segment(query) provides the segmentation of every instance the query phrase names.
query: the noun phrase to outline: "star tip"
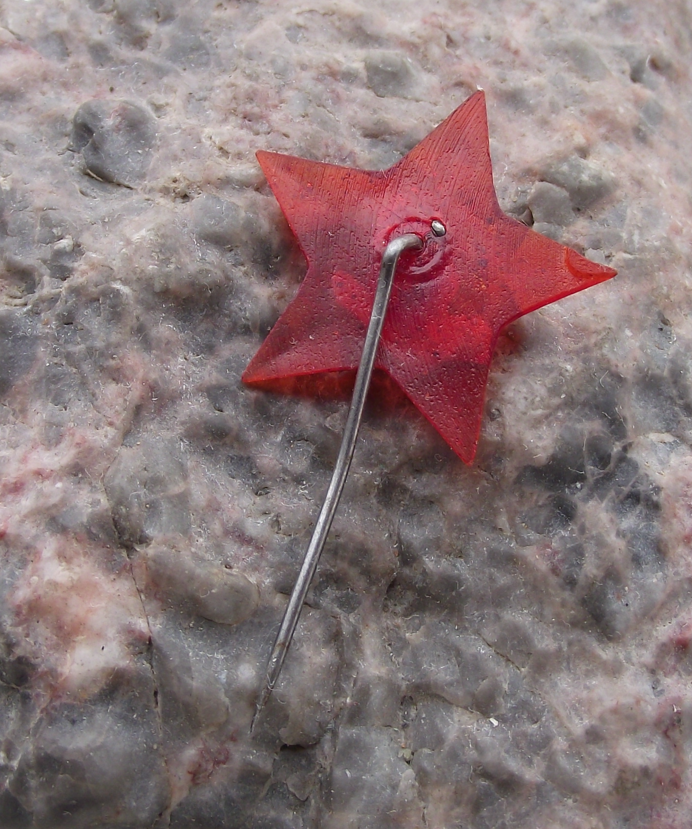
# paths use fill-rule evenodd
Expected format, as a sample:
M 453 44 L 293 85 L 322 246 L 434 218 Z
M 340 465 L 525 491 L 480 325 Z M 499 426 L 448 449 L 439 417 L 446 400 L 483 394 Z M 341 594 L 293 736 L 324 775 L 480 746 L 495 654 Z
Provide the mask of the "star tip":
M 608 281 L 618 275 L 618 271 L 608 266 L 603 266 L 603 270 L 601 272 L 599 281 L 602 282 Z
M 281 153 L 265 150 L 257 150 L 255 153 L 257 160 L 268 181 L 271 174 L 273 172 L 278 160 L 285 157 Z
M 261 384 L 266 378 L 265 374 L 263 374 L 262 367 L 259 360 L 257 359 L 262 350 L 260 349 L 247 366 L 241 375 L 240 380 L 244 385 L 255 386 Z
M 609 266 L 592 260 L 577 252 L 570 248 L 565 248 L 565 263 L 568 270 L 573 276 L 581 280 L 585 280 L 591 284 L 596 284 L 610 279 L 617 275 L 617 271 Z
M 455 455 L 467 466 L 472 466 L 476 458 L 478 445 L 477 440 L 471 447 L 467 444 L 461 445 L 452 437 L 443 435 L 442 436 L 445 441 L 452 449 Z
M 476 446 L 470 452 L 468 451 L 463 452 L 455 449 L 457 455 L 463 463 L 467 466 L 472 466 L 475 460 L 477 452 L 476 451 Z

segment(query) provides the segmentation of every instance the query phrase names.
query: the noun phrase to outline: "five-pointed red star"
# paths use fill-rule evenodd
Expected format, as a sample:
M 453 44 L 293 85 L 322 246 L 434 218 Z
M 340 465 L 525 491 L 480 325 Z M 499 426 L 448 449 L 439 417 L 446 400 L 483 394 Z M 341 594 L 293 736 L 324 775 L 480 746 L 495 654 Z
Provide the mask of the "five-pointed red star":
M 384 248 L 394 236 L 416 232 L 426 241 L 423 251 L 405 253 L 400 260 L 375 366 L 387 372 L 465 463 L 473 460 L 479 435 L 488 370 L 500 329 L 522 315 L 614 276 L 617 271 L 593 262 L 501 213 L 493 185 L 484 94 L 479 90 L 398 163 L 386 171 L 363 171 L 267 152 L 257 152 L 258 160 L 307 260 L 309 269 L 294 300 L 284 312 L 242 376 L 245 383 L 260 384 L 287 377 L 355 369 L 359 363 Z M 434 219 L 443 223 L 447 234 L 439 238 L 430 231 Z

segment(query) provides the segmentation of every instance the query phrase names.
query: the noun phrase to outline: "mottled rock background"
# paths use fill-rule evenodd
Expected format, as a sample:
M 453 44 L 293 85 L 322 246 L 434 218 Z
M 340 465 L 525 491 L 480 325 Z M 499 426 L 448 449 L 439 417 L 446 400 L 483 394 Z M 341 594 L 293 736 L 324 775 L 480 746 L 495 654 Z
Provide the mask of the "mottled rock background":
M 0 826 L 6 829 L 399 827 L 683 829 L 692 814 L 692 498 L 691 255 L 692 13 L 687 0 L 463 3 L 450 0 L 315 3 L 152 0 L 5 0 L 0 15 L 0 556 Z M 479 86 L 487 91 L 497 191 L 506 212 L 620 270 L 618 278 L 518 321 L 503 338 L 494 363 L 478 462 L 465 468 L 411 407 L 376 402 L 368 411 L 354 468 L 280 687 L 253 739 L 248 728 L 265 661 L 338 448 L 345 402 L 270 395 L 240 386 L 239 374 L 299 284 L 305 266 L 253 156 L 261 148 L 370 169 L 392 164 Z

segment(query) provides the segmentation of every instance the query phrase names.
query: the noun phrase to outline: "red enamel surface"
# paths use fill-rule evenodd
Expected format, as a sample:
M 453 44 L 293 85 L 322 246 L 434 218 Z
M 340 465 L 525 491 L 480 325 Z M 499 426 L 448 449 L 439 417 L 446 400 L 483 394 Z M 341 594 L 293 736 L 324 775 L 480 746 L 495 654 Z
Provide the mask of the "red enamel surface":
M 260 384 L 283 378 L 357 368 L 384 248 L 393 235 L 415 231 L 426 239 L 424 251 L 404 253 L 400 261 L 375 366 L 384 369 L 466 463 L 473 460 L 480 430 L 489 365 L 500 329 L 519 316 L 614 276 L 616 271 L 589 261 L 576 252 L 538 234 L 500 211 L 493 185 L 484 94 L 478 91 L 390 170 L 373 172 L 341 167 L 260 151 L 257 157 L 308 262 L 308 271 L 298 292 L 249 365 L 242 378 L 245 383 Z M 435 238 L 429 230 L 432 219 L 441 220 L 448 230 L 444 237 Z

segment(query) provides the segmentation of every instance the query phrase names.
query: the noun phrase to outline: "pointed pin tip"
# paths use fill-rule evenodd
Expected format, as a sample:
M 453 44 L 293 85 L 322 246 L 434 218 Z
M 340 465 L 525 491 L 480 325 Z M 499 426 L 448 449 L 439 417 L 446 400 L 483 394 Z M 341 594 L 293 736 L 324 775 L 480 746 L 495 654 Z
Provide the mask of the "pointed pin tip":
M 268 684 L 264 681 L 261 692 L 258 698 L 254 713 L 251 721 L 250 730 L 250 734 L 253 735 L 259 717 L 271 694 L 271 689 Z

